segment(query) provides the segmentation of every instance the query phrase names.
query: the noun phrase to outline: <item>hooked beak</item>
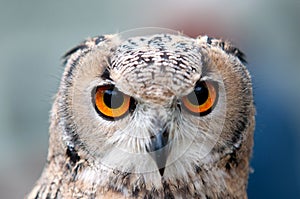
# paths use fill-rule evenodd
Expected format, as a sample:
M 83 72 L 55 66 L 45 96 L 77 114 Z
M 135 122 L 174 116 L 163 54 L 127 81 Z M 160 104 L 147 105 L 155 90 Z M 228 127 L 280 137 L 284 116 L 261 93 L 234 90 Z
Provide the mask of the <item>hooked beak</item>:
M 165 127 L 164 129 L 159 130 L 155 135 L 151 137 L 151 142 L 149 146 L 148 148 L 147 146 L 147 151 L 148 151 L 150 155 L 156 163 L 158 168 L 159 168 L 160 175 L 163 176 L 167 159 L 169 154 L 169 146 L 167 146 L 169 139 L 169 132 L 168 132 Z

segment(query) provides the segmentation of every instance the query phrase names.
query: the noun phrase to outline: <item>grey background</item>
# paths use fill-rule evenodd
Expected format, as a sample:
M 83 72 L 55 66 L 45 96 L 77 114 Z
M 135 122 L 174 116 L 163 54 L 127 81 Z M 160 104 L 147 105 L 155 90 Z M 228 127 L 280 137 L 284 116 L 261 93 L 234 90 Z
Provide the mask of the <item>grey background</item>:
M 7 0 L 0 0 L 0 140 L 0 198 L 23 198 L 31 188 L 41 172 L 46 159 L 48 143 L 48 114 L 51 107 L 52 97 L 56 92 L 63 69 L 60 58 L 64 52 L 89 36 L 118 32 L 136 27 L 155 26 L 174 28 L 192 36 L 207 34 L 231 40 L 248 55 L 248 66 L 253 78 L 256 105 L 257 109 L 257 123 L 255 135 L 255 144 L 252 162 L 254 173 L 250 175 L 248 192 L 250 198 L 297 198 L 300 194 L 300 89 L 299 67 L 300 55 L 299 51 L 300 19 L 300 1 L 259 0 L 247 1 L 156 1 L 81 1 L 77 0 L 47 1 L 29 0 L 25 1 Z

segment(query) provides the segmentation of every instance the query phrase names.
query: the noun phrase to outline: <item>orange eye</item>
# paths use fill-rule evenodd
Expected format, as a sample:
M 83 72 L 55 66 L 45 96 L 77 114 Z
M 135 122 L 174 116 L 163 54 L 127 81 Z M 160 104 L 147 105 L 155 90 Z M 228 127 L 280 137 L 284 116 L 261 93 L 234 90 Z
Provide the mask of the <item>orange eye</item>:
M 201 81 L 196 84 L 196 85 L 193 92 L 182 98 L 183 107 L 191 113 L 193 114 L 202 116 L 207 114 L 210 113 L 216 103 L 217 97 L 217 86 L 211 82 L 207 82 Z
M 121 117 L 128 113 L 131 103 L 131 97 L 121 92 L 116 88 L 112 86 L 101 86 L 97 88 L 96 87 L 95 98 L 94 96 L 96 110 L 100 115 L 110 119 L 116 119 Z

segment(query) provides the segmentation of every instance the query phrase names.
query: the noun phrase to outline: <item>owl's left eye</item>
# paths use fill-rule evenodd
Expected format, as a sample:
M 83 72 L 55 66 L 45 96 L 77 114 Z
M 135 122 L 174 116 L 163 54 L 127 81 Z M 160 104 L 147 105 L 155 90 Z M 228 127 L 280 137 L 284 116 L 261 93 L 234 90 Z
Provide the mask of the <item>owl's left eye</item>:
M 109 119 L 117 119 L 127 114 L 132 103 L 131 103 L 133 99 L 129 96 L 123 93 L 116 88 L 112 86 L 101 86 L 96 88 L 94 99 L 95 107 L 97 112 L 102 116 Z
M 183 97 L 182 100 L 183 107 L 189 112 L 194 115 L 204 116 L 211 112 L 215 105 L 217 100 L 217 84 L 207 81 L 199 81 L 195 86 L 194 91 L 188 95 Z

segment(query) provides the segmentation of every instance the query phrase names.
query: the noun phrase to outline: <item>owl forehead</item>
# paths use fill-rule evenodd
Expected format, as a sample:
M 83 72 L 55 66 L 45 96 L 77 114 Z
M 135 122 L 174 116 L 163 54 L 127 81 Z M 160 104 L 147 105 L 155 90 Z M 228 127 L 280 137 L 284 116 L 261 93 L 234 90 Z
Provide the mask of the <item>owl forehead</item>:
M 200 79 L 202 66 L 200 49 L 196 45 L 195 40 L 183 36 L 179 36 L 164 34 L 159 35 L 154 35 L 150 37 L 138 37 L 130 38 L 120 44 L 115 51 L 111 58 L 111 67 L 110 65 L 111 78 L 114 80 L 117 87 L 124 92 L 134 96 L 148 100 L 162 102 L 168 101 L 174 97 L 184 95 L 192 91 L 196 81 Z

